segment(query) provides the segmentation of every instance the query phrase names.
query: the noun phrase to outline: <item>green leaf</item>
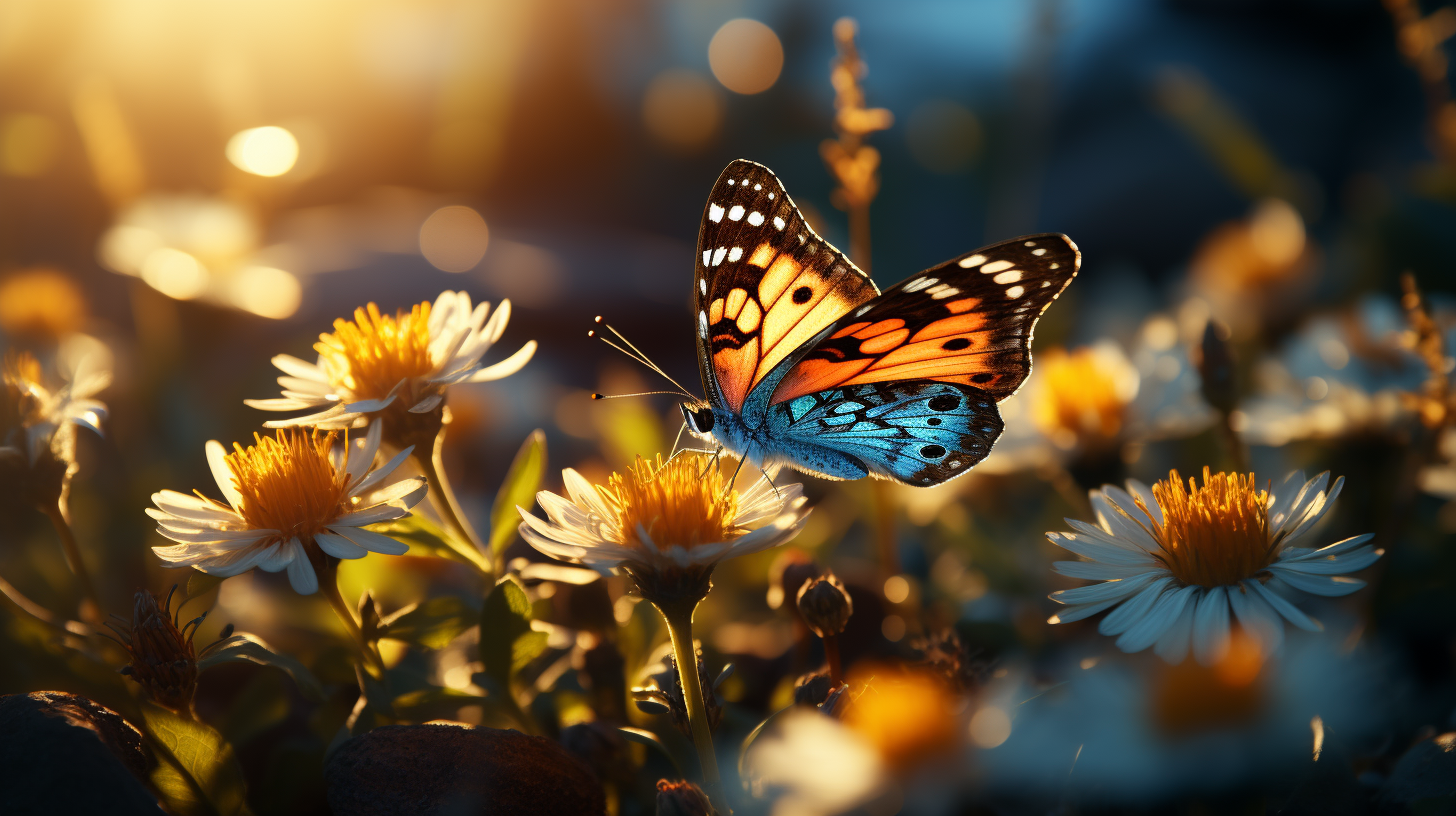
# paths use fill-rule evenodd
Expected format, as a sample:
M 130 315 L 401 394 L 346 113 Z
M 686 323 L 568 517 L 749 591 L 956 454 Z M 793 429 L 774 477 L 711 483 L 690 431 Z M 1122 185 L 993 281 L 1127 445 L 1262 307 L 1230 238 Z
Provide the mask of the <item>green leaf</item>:
M 498 582 L 482 607 L 479 652 L 487 676 L 508 694 L 511 678 L 519 666 L 530 659 L 525 655 L 534 647 L 538 655 L 545 642 L 545 633 L 533 632 L 531 628 L 531 606 L 524 589 L 514 576 L 507 576 Z
M 682 770 L 675 756 L 654 732 L 643 729 L 632 727 L 619 727 L 618 731 L 628 740 L 642 744 L 659 752 L 670 761 L 678 776 L 682 776 Z
M 458 635 L 475 624 L 478 613 L 464 599 L 453 596 L 443 596 L 429 599 L 396 616 L 381 630 L 380 636 L 417 644 L 429 649 L 436 650 L 443 648 Z
M 534 505 L 536 494 L 544 477 L 547 455 L 545 433 L 538 428 L 528 436 L 519 450 L 495 499 L 492 511 L 489 550 L 497 559 L 514 538 L 521 522 L 517 506 L 529 508 Z
M 488 558 L 468 542 L 449 532 L 417 513 L 401 519 L 368 526 L 364 529 L 386 535 L 409 545 L 409 555 L 442 558 L 472 565 L 485 574 L 493 574 L 493 566 Z
M 230 746 L 217 731 L 199 721 L 144 702 L 141 709 L 147 732 L 157 750 L 159 761 L 151 776 L 151 781 L 171 809 L 180 814 L 216 814 L 220 816 L 245 816 L 251 813 L 246 804 L 246 790 L 242 772 Z
M 292 657 L 274 651 L 261 639 L 248 633 L 238 633 L 208 648 L 197 662 L 198 670 L 202 671 L 216 665 L 233 662 L 249 662 L 281 669 L 291 676 L 302 694 L 311 701 L 323 700 L 323 692 L 320 683 L 304 665 Z

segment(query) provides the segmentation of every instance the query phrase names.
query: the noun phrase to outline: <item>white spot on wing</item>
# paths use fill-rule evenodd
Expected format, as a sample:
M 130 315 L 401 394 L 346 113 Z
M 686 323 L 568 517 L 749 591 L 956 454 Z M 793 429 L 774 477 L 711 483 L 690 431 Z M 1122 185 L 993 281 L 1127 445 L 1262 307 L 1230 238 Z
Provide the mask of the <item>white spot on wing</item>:
M 728 211 L 728 218 L 732 221 L 737 221 L 743 218 L 746 209 L 740 205 L 735 205 Z
M 724 208 L 715 204 L 710 204 L 709 213 L 709 220 L 715 222 L 720 222 L 724 213 Z
M 1046 252 L 1046 248 L 1038 248 L 1033 250 L 1032 254 L 1036 256 L 1043 256 Z
M 933 299 L 940 300 L 960 294 L 960 290 L 951 286 L 943 284 L 930 294 Z
M 1059 263 L 1054 263 L 1050 264 L 1049 268 L 1053 270 L 1057 269 L 1061 266 L 1060 265 Z
M 758 191 L 762 189 L 762 185 L 760 184 L 755 184 L 754 187 L 754 191 Z
M 993 279 L 995 283 L 1002 284 L 1009 284 L 1018 282 L 1022 276 L 1021 270 L 1012 269 L 995 275 Z
M 872 309 L 872 305 L 866 305 L 858 309 L 855 313 L 855 317 L 860 317 Z
M 711 250 L 704 250 L 703 255 L 703 264 L 706 266 L 710 264 L 711 260 Z
M 780 231 L 784 229 L 786 225 L 784 220 L 781 218 L 776 216 L 773 220 L 773 223 L 776 229 L 780 230 Z
M 916 292 L 939 283 L 938 278 L 928 277 L 922 277 L 907 284 L 903 287 L 903 291 L 910 292 Z
M 1034 241 L 1026 241 L 1025 243 L 1024 241 L 1024 246 L 1028 247 L 1032 247 L 1036 245 Z
M 958 265 L 963 268 L 971 268 L 979 265 L 985 263 L 987 259 L 985 255 L 979 254 L 975 254 L 959 261 Z
M 753 226 L 760 226 L 764 221 L 764 216 L 759 212 L 755 211 L 755 212 L 750 213 L 747 219 L 748 223 Z
M 1010 287 L 1006 291 L 1006 296 L 1011 299 L 1016 299 L 1022 296 L 1026 288 L 1020 285 Z
M 699 288 L 702 295 L 706 297 L 707 291 L 707 283 L 705 278 L 699 278 Z
M 728 185 L 732 186 L 736 184 L 735 180 L 731 179 L 728 179 L 727 182 Z
M 742 257 L 743 251 L 742 247 L 733 247 L 728 254 L 728 262 L 737 262 Z
M 706 312 L 700 310 L 698 317 L 699 331 L 700 335 L 705 338 L 708 336 L 708 324 Z
M 726 248 L 720 247 L 714 251 L 712 266 L 716 266 L 720 265 L 726 253 Z
M 981 268 L 981 272 L 985 274 L 993 274 L 1010 268 L 1015 265 L 1011 261 L 1003 260 L 997 260 L 986 264 Z

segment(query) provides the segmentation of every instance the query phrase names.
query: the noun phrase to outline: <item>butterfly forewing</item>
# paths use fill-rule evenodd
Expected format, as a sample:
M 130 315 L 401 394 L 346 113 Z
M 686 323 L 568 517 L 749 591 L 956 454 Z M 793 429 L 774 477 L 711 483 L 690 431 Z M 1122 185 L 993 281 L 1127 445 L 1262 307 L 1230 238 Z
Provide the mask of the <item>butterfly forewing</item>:
M 779 363 L 836 320 L 873 299 L 879 293 L 872 282 L 841 253 L 811 230 L 775 175 L 762 165 L 738 159 L 728 166 L 712 189 L 700 229 L 694 286 L 695 323 L 700 371 L 708 397 L 716 406 L 738 412 L 751 389 Z
M 1077 274 L 1081 255 L 1072 241 L 1062 234 L 1026 236 L 986 247 L 913 276 L 841 317 L 792 367 L 773 392 L 771 405 L 842 386 L 913 380 L 931 380 L 974 387 L 999 400 L 1015 392 L 1031 370 L 1030 344 L 1035 321 Z

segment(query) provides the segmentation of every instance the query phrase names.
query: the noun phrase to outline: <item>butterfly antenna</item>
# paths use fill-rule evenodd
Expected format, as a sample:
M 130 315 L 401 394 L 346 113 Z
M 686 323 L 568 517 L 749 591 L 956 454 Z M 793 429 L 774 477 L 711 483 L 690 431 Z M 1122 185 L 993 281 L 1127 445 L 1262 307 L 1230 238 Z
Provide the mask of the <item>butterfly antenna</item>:
M 604 324 L 602 316 L 596 316 L 595 322 L 602 325 L 628 347 L 625 349 L 604 337 L 599 338 L 608 344 L 639 361 L 666 379 L 681 391 L 683 395 L 691 399 L 696 399 L 679 383 L 669 375 L 659 366 L 653 362 L 621 333 L 609 324 Z M 595 331 L 589 331 L 589 337 L 596 336 Z
M 592 393 L 590 397 L 594 400 L 616 399 L 620 398 L 637 397 L 651 395 L 668 395 L 683 396 L 681 391 L 653 391 L 632 393 L 628 394 L 606 395 L 599 393 Z

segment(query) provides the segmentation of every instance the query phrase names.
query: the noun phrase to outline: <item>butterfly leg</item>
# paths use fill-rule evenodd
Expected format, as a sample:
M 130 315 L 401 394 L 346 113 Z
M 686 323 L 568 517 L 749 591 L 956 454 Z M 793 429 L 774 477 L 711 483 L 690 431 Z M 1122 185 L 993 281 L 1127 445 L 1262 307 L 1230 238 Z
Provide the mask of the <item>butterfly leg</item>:
M 778 500 L 782 498 L 779 490 L 774 482 L 773 478 L 761 463 L 758 467 L 764 479 L 769 483 L 770 487 L 774 490 L 775 496 Z
M 713 466 L 718 462 L 724 447 L 720 445 L 716 450 L 712 452 L 712 458 L 708 464 L 700 471 L 698 478 L 702 479 Z
M 742 468 L 744 463 L 747 459 L 747 450 L 745 450 L 743 458 L 740 458 L 738 465 L 734 472 L 732 477 L 725 483 L 724 491 L 719 501 L 725 501 L 733 489 L 737 478 Z
M 669 461 L 676 457 L 678 450 L 678 446 L 682 439 L 683 434 L 687 429 L 687 423 L 684 421 L 681 425 L 679 430 L 676 436 L 672 447 L 670 451 Z

